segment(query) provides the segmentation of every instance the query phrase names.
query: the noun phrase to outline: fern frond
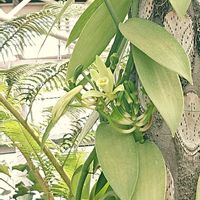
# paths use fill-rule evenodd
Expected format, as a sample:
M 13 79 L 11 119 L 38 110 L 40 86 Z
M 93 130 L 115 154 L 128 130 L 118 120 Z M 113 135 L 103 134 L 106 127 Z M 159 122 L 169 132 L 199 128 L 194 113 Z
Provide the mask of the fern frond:
M 5 60 L 5 59 L 9 54 L 13 54 L 15 53 L 19 54 L 23 52 L 23 47 L 26 46 L 34 45 L 34 37 L 39 36 L 43 35 L 41 34 L 46 34 L 48 30 L 51 26 L 56 16 L 59 12 L 61 8 L 57 6 L 57 7 L 52 8 L 46 8 L 38 12 L 18 17 L 12 20 L 6 21 L 0 24 L 0 55 L 1 53 L 3 59 Z
M 51 186 L 53 182 L 56 186 L 61 180 L 55 170 L 55 169 L 51 163 L 41 150 L 41 148 L 35 141 L 31 136 L 17 121 L 13 120 L 8 120 L 4 121 L 0 121 L 0 128 L 3 133 L 10 138 L 10 139 L 14 144 L 20 151 L 27 160 L 29 164 L 29 159 L 32 161 L 37 169 L 42 170 L 45 176 L 45 181 L 47 181 Z M 63 187 L 67 188 L 66 184 L 64 183 L 63 182 Z M 52 190 L 53 192 L 53 188 L 51 187 Z
M 48 65 L 44 65 L 44 67 L 39 70 L 36 71 L 29 76 L 24 79 L 23 79 L 16 85 L 19 92 L 19 96 L 17 97 L 21 100 L 19 101 L 24 101 L 29 104 L 30 109 L 29 110 L 28 114 L 29 114 L 32 108 L 33 103 L 38 95 L 39 95 L 41 91 L 53 91 L 51 90 L 62 88 L 66 86 L 66 75 L 67 69 L 66 64 L 60 64 L 62 65 L 56 64 L 46 64 Z
M 71 127 L 65 135 L 63 136 L 62 141 L 60 147 L 61 145 L 62 152 L 64 149 L 64 151 L 68 150 L 68 151 L 74 147 L 76 147 L 77 143 L 77 139 L 81 131 L 84 126 L 85 123 L 89 116 L 88 115 L 86 116 L 82 116 L 76 119 L 77 120 L 72 120 L 70 126 Z M 94 132 L 90 131 L 85 137 L 80 145 L 81 146 L 87 146 L 94 145 L 95 139 L 95 137 Z
M 66 81 L 67 63 L 45 63 L 43 64 L 29 65 L 25 65 L 17 66 L 13 68 L 6 70 L 2 70 L 1 69 L 0 74 L 4 75 L 7 78 L 5 78 L 8 85 L 8 94 L 13 91 L 15 92 L 16 98 L 20 101 L 24 101 L 29 104 L 30 107 L 36 98 L 38 94 L 39 95 L 42 90 L 48 91 L 52 91 L 53 89 L 57 89 L 62 88 L 66 86 Z

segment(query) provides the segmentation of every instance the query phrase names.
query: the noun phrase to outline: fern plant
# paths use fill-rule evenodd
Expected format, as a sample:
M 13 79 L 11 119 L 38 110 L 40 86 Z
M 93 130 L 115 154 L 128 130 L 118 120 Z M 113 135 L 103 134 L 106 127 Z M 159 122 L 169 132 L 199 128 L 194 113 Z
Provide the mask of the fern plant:
M 34 44 L 35 37 L 40 36 L 46 34 L 52 25 L 56 18 L 56 17 L 61 10 L 62 8 L 60 5 L 55 3 L 53 6 L 48 6 L 44 7 L 41 11 L 18 17 L 8 21 L 6 21 L 0 24 L 0 51 L 1 55 L 4 60 L 11 54 L 19 54 L 23 52 L 24 47 L 29 46 L 35 45 Z
M 30 108 L 28 113 L 31 111 L 32 105 L 34 101 L 37 97 L 43 91 L 51 91 L 55 89 L 65 88 L 66 84 L 66 78 L 65 80 L 67 69 L 67 63 L 61 63 L 48 63 L 40 64 L 20 65 L 7 70 L 1 70 L 0 73 L 4 78 L 6 82 L 8 87 L 7 90 L 7 95 L 8 97 L 11 93 L 15 93 L 16 98 L 18 101 L 26 103 L 29 107 Z
M 52 163 L 52 159 L 51 161 L 42 150 L 41 147 L 23 126 L 16 120 L 11 117 L 9 118 L 5 118 L 0 121 L 0 130 L 12 141 L 14 146 L 15 146 L 19 149 L 23 156 L 26 160 L 28 165 L 29 171 L 32 174 L 31 177 L 34 176 L 34 180 L 33 185 L 27 189 L 27 192 L 33 191 L 37 191 L 44 194 L 43 199 L 53 200 L 55 196 L 56 197 L 62 197 L 66 199 L 69 197 L 69 189 L 65 181 L 63 181 L 59 175 L 58 171 L 57 171 Z M 74 154 L 66 155 L 61 152 L 59 146 L 49 141 L 48 147 L 54 150 L 54 153 L 65 171 L 70 174 L 70 178 L 78 166 L 82 163 L 84 154 L 77 155 L 79 154 Z M 20 196 L 20 192 L 15 195 Z M 69 166 L 68 162 L 72 163 Z M 30 175 L 28 172 L 28 176 Z M 29 177 L 27 177 L 32 181 Z

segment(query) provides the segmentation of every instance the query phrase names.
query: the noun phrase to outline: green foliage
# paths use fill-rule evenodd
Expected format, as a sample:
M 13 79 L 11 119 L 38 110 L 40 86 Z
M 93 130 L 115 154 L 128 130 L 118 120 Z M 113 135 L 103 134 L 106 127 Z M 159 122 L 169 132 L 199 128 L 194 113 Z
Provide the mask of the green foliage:
M 79 166 L 74 173 L 72 177 L 72 191 L 74 195 L 76 194 L 77 186 L 80 178 L 82 166 Z M 82 194 L 82 199 L 86 199 L 87 200 L 89 196 L 90 188 L 91 175 L 88 175 L 85 182 Z
M 15 195 L 13 195 L 14 200 L 15 199 L 18 197 L 23 196 L 29 194 L 30 194 L 30 192 L 29 188 L 26 187 L 23 182 L 18 183 L 16 186 L 15 185 L 17 192 Z
M 34 43 L 34 37 L 42 35 L 47 33 L 48 29 L 50 28 L 52 24 L 55 19 L 55 16 L 60 12 L 60 8 L 54 9 L 44 9 L 38 12 L 29 14 L 15 18 L 12 20 L 6 21 L 0 24 L 0 35 L 1 39 L 0 46 L 0 52 L 4 60 L 9 54 L 9 53 L 13 54 L 14 52 L 20 54 L 22 53 L 24 47 L 35 44 Z
M 130 19 L 125 23 L 119 25 L 120 30 L 125 37 L 135 46 L 147 55 L 152 59 L 160 64 L 160 65 L 178 73 L 180 75 L 187 79 L 191 84 L 192 82 L 190 62 L 184 50 L 181 46 L 171 34 L 167 32 L 164 28 L 150 21 L 142 19 L 136 18 L 132 18 L 134 19 Z
M 157 146 L 153 143 L 149 142 L 145 142 L 144 144 L 137 144 L 137 149 L 139 156 L 139 173 L 136 187 L 134 193 L 132 200 L 147 200 L 151 199 L 160 200 L 164 200 L 165 198 L 166 182 L 166 174 L 165 163 L 161 153 Z
M 53 180 L 55 177 L 54 172 L 53 174 L 54 169 L 51 163 L 43 153 L 41 150 L 41 148 L 31 136 L 19 123 L 19 122 L 12 120 L 8 120 L 0 123 L 0 128 L 3 132 L 3 133 L 9 137 L 14 144 L 20 151 L 27 161 L 29 165 L 30 159 L 35 161 L 37 163 L 36 166 L 41 169 L 44 173 L 45 175 L 45 179 L 49 181 Z M 21 170 L 25 170 L 24 166 L 19 166 L 17 167 L 12 168 L 14 169 Z
M 70 132 L 66 132 L 62 139 L 60 146 L 61 146 L 61 149 L 65 150 L 65 151 L 74 147 L 85 146 L 89 146 L 94 144 L 95 142 L 95 135 L 93 131 L 87 132 L 87 134 L 83 137 L 81 141 L 80 142 L 79 138 L 81 135 L 83 128 L 85 127 L 86 121 L 88 118 L 88 116 L 84 117 L 80 117 L 75 120 L 71 121 L 71 127 L 69 131 Z
M 93 2 L 80 17 L 79 19 L 71 31 L 70 35 L 67 41 L 67 46 L 79 37 L 84 27 L 93 14 L 97 9 L 103 2 L 103 0 L 97 0 Z
M 20 165 L 14 168 L 22 171 L 26 170 L 30 172 L 27 176 L 33 183 L 31 189 L 20 183 L 16 187 L 20 195 L 27 194 L 35 190 L 44 193 L 44 198 L 52 200 L 57 196 L 67 199 L 114 200 L 144 200 L 148 199 L 159 200 L 165 200 L 166 178 L 165 163 L 161 153 L 155 144 L 148 141 L 145 136 L 147 130 L 151 127 L 156 107 L 174 134 L 179 124 L 183 110 L 183 98 L 182 89 L 178 75 L 183 77 L 192 83 L 190 63 L 186 54 L 181 46 L 172 35 L 155 23 L 143 19 L 137 18 L 138 6 L 139 1 L 123 0 L 95 0 L 82 15 L 71 32 L 67 45 L 78 39 L 67 68 L 67 64 L 48 64 L 32 66 L 25 65 L 0 72 L 5 76 L 10 91 L 18 91 L 22 100 L 29 103 L 30 108 L 39 93 L 43 91 L 66 86 L 67 93 L 60 98 L 52 110 L 52 115 L 43 135 L 32 126 L 31 127 L 4 97 L 0 95 L 1 104 L 10 111 L 16 119 L 3 115 L 0 128 L 11 140 L 27 160 L 28 168 Z M 27 41 L 31 36 L 45 34 L 49 34 L 53 27 L 60 19 L 71 2 L 70 0 L 57 10 L 50 7 L 45 11 L 15 19 L 10 22 L 5 22 L 3 28 L 10 27 L 6 32 L 0 31 L 4 41 L 1 48 L 2 56 L 6 55 L 13 49 L 8 44 L 14 44 L 18 53 L 22 50 L 22 44 L 28 45 L 28 42 L 32 44 L 32 38 Z M 80 134 L 78 130 L 71 134 L 69 140 L 70 144 L 66 154 L 62 154 L 59 147 L 47 139 L 52 128 L 71 106 L 94 110 Z M 89 131 L 94 127 L 99 116 L 99 120 L 95 138 L 95 147 L 83 164 L 83 157 L 75 151 Z M 184 15 L 189 5 L 190 1 L 185 0 L 181 3 L 169 0 L 179 15 Z M 103 52 L 115 35 L 115 40 L 105 62 L 98 56 Z M 101 173 L 91 192 L 89 191 L 91 173 L 95 174 L 100 167 Z M 147 95 L 151 98 L 145 105 L 141 104 L 138 92 Z M 139 80 L 143 83 L 143 88 L 138 88 Z M 125 17 L 130 18 L 123 24 Z M 56 14 L 59 9 L 60 13 Z M 40 139 L 42 135 L 42 143 Z
M 177 74 L 163 67 L 149 57 L 144 54 L 143 52 L 136 48 L 133 48 L 133 55 L 135 62 L 137 71 L 140 79 L 148 95 L 164 119 L 167 123 L 173 135 L 174 135 L 179 124 L 182 116 L 183 110 L 183 101 L 184 101 L 182 89 L 179 78 Z
M 109 183 L 119 197 L 124 200 L 131 200 L 136 186 L 139 171 L 139 167 L 138 156 L 136 150 L 136 144 L 132 135 L 124 135 L 116 131 L 110 126 L 105 124 L 101 124 L 97 129 L 96 138 L 96 146 L 97 156 L 102 169 Z
M 4 77 L 5 75 L 5 80 L 8 86 L 8 95 L 14 91 L 18 94 L 16 94 L 16 98 L 20 101 L 24 101 L 30 105 L 31 107 L 31 105 L 39 94 L 43 91 L 52 91 L 52 90 L 61 88 L 65 87 L 66 83 L 66 81 L 67 63 L 46 63 L 42 64 L 28 64 L 16 66 L 11 68 L 12 69 L 5 70 L 1 70 L 0 72 Z
M 73 89 L 66 94 L 62 97 L 59 100 L 53 108 L 52 111 L 52 116 L 48 125 L 46 129 L 42 139 L 42 143 L 44 144 L 47 139 L 49 135 L 50 131 L 53 127 L 58 121 L 65 112 L 66 112 L 69 105 L 69 104 L 80 91 L 83 87 L 81 86 L 77 86 L 77 87 Z
M 74 74 L 75 69 L 80 65 L 83 65 L 85 69 L 86 68 L 93 62 L 96 56 L 101 54 L 117 31 L 117 28 L 105 4 L 106 3 L 102 3 L 91 16 L 90 18 L 84 27 L 80 35 L 73 52 L 69 63 L 67 77 L 69 80 Z M 122 0 L 116 3 L 116 1 L 115 0 L 111 0 L 111 2 L 116 13 L 120 21 L 123 21 L 127 13 L 130 6 L 130 0 Z
M 19 149 L 23 154 L 26 157 L 30 156 L 33 157 L 37 158 L 37 156 L 41 153 L 41 149 L 35 141 L 28 133 L 20 124 L 18 121 L 12 120 L 7 120 L 0 123 L 0 128 L 13 142 Z
M 0 164 L 0 173 L 7 174 L 5 175 L 10 176 L 9 169 L 9 167 L 8 166 L 4 164 Z
M 173 0 L 169 0 L 174 9 L 179 16 L 183 16 L 185 15 L 187 10 L 188 10 L 189 6 L 190 6 L 191 0 L 185 0 L 179 1 Z

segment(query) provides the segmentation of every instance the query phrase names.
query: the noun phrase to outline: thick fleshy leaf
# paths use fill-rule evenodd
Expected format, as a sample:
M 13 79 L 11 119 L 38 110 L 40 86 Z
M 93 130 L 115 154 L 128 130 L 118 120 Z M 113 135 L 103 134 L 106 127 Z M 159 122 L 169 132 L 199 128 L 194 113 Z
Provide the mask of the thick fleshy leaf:
M 121 199 L 126 200 L 131 200 L 137 181 L 139 168 L 138 167 L 138 157 L 136 149 L 136 144 L 134 140 L 133 135 L 128 135 L 122 134 L 118 132 L 108 124 L 101 124 L 98 128 L 96 134 L 96 146 L 97 156 L 105 176 L 111 186 L 115 192 Z
M 165 200 L 166 182 L 166 171 L 165 164 L 164 160 L 160 151 L 154 143 L 148 142 L 143 143 L 145 144 L 137 144 L 137 148 L 139 157 L 139 169 L 140 167 L 138 179 L 134 194 L 132 200 Z
M 79 37 L 80 34 L 86 24 L 92 15 L 96 10 L 103 2 L 103 0 L 95 0 L 85 11 L 80 17 L 74 26 L 71 32 L 67 41 L 67 46 Z
M 170 129 L 173 135 L 174 134 L 181 120 L 184 105 L 184 101 L 182 89 L 178 75 L 174 72 L 165 68 L 164 68 L 157 63 L 141 51 L 135 47 L 133 49 L 133 55 L 137 71 L 140 79 L 145 90 L 152 101 L 166 122 Z
M 82 65 L 83 65 L 85 69 L 87 67 L 95 60 L 95 56 L 101 54 L 117 31 L 116 25 L 115 24 L 105 4 L 106 3 L 102 3 L 96 10 L 90 18 L 84 27 L 76 44 L 69 63 L 67 77 L 68 79 L 72 77 L 77 66 Z M 118 17 L 120 21 L 123 21 L 129 9 L 131 0 L 110 0 L 111 4 L 113 5 L 113 9 Z
M 191 65 L 189 60 L 184 50 L 181 45 L 177 42 L 175 38 L 162 27 L 157 24 L 147 20 L 143 19 L 136 18 L 132 18 L 125 23 L 119 25 L 120 30 L 125 37 L 135 46 L 146 54 L 162 66 L 176 72 L 180 75 L 187 79 L 192 84 L 191 69 Z
M 196 196 L 196 200 L 200 200 L 200 178 L 199 176 L 197 187 Z
M 63 115 L 66 111 L 69 104 L 76 95 L 82 90 L 83 86 L 81 85 L 79 85 L 60 98 L 54 107 L 53 106 L 52 112 L 52 116 L 48 125 L 42 138 L 42 144 L 44 144 L 48 137 L 51 130 L 58 121 Z
M 189 6 L 190 6 L 191 0 L 169 0 L 172 6 L 178 15 L 181 16 L 185 15 L 187 10 L 188 10 Z

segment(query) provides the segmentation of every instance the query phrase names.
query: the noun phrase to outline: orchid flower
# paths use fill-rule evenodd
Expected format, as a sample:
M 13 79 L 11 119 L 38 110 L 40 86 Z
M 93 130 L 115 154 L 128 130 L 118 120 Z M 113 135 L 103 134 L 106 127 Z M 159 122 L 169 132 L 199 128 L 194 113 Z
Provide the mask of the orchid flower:
M 114 77 L 109 67 L 108 69 L 106 66 L 99 56 L 96 56 L 96 59 L 93 65 L 95 69 L 91 69 L 90 72 L 91 77 L 94 82 L 95 82 L 97 87 L 98 87 L 99 91 L 95 90 L 91 90 L 82 95 L 82 99 L 89 99 L 102 97 L 105 98 L 105 97 L 109 100 L 113 100 L 115 96 L 116 93 L 120 91 L 123 91 L 124 89 L 123 85 L 120 85 L 114 89 L 114 83 L 115 85 Z

